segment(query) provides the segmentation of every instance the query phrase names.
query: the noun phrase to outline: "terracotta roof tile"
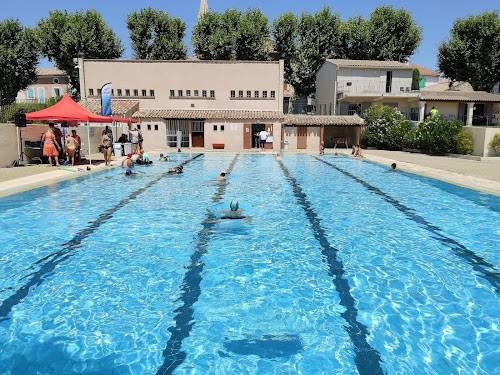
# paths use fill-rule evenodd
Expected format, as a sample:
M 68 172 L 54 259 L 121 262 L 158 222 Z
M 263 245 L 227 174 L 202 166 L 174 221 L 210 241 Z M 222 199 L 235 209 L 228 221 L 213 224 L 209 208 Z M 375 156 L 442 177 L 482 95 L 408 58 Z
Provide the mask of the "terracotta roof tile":
M 430 85 L 420 89 L 420 91 L 430 91 L 434 92 L 441 91 L 474 91 L 472 87 L 468 82 L 458 81 L 454 81 L 450 89 L 450 80 L 447 80 L 442 82 L 435 84 Z
M 327 59 L 327 61 L 336 65 L 340 67 L 367 68 L 379 68 L 377 69 L 386 68 L 413 69 L 413 67 L 408 64 L 395 61 L 389 61 L 367 60 L 358 60 L 336 59 Z
M 435 76 L 439 77 L 440 75 L 441 74 L 437 72 L 421 66 L 417 64 L 412 63 L 408 65 L 410 65 L 414 68 L 418 69 L 420 76 Z
M 141 109 L 133 114 L 133 118 L 158 118 L 181 119 L 207 119 L 222 120 L 226 119 L 233 120 L 251 120 L 255 119 L 268 120 L 279 120 L 283 119 L 283 114 L 278 111 L 263 111 L 241 110 L 182 110 L 178 109 L 174 110 L 162 109 Z
M 67 76 L 66 72 L 56 68 L 41 68 L 36 70 L 37 76 Z
M 286 125 L 307 125 L 311 126 L 326 125 L 364 125 L 364 120 L 360 117 L 358 115 L 346 116 L 335 115 L 331 116 L 323 115 L 286 115 L 283 123 Z
M 475 91 L 471 92 L 459 91 L 438 91 L 434 92 L 430 91 L 421 91 L 420 96 L 420 100 L 425 101 L 450 101 L 473 102 L 500 102 L 500 95 L 493 94 L 483 91 Z
M 137 110 L 139 105 L 139 100 L 117 100 L 113 99 L 111 102 L 112 110 L 113 115 L 124 116 L 131 110 Z M 83 99 L 78 104 L 89 111 L 97 114 L 101 114 L 101 101 L 97 99 Z

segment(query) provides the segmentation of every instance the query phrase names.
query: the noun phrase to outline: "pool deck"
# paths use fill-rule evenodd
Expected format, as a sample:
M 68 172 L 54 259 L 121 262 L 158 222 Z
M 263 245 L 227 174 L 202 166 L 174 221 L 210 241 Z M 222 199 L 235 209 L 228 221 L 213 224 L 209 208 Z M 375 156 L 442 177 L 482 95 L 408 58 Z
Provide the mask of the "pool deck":
M 395 162 L 399 170 L 433 178 L 457 185 L 495 195 L 500 196 L 500 157 L 470 159 L 450 156 L 434 156 L 423 154 L 396 151 L 374 150 L 363 150 L 364 160 L 388 166 Z M 46 185 L 59 181 L 74 178 L 91 173 L 95 173 L 108 168 L 103 163 L 99 165 L 92 165 L 91 171 L 76 172 L 50 167 L 46 164 L 42 165 L 28 165 L 23 167 L 5 168 L 0 168 L 0 197 Z M 324 158 L 331 158 L 332 154 L 336 151 L 344 155 L 350 155 L 351 149 L 327 149 Z M 197 149 L 186 149 L 183 153 L 195 153 L 199 152 L 208 153 L 225 151 L 208 151 Z M 154 161 L 161 151 L 147 151 Z M 252 150 L 247 153 L 260 154 L 275 154 L 275 152 L 267 151 L 263 152 Z M 112 166 L 119 166 L 124 157 L 112 161 Z M 92 160 L 102 160 L 102 154 L 92 154 Z M 284 151 L 283 155 L 285 159 L 287 154 L 295 153 L 308 154 L 305 152 Z M 71 167 L 62 167 L 75 170 L 79 168 L 86 169 L 86 165 Z M 311 152 L 310 155 L 318 155 Z

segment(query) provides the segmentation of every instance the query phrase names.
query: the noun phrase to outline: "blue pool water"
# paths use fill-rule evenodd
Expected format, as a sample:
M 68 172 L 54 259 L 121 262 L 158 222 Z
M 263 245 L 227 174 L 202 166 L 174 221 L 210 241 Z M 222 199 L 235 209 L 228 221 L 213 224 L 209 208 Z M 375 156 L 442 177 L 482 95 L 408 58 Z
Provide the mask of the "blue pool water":
M 387 173 L 386 167 L 347 158 L 286 156 L 281 164 L 270 155 L 176 154 L 171 162 L 136 168 L 137 174 L 127 178 L 120 169 L 109 170 L 0 199 L 1 240 L 0 255 L 0 374 L 459 374 L 500 374 L 500 198 L 398 171 Z M 239 200 L 245 219 L 221 220 L 232 199 Z M 184 175 L 166 175 L 164 170 L 183 162 Z M 229 172 L 228 181 L 221 183 L 213 181 L 222 169 Z

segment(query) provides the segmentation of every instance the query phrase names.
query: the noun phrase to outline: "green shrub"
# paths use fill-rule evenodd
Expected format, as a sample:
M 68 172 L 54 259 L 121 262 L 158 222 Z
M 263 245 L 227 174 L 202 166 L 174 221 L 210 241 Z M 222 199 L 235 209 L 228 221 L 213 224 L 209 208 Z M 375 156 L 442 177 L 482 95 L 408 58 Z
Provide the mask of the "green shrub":
M 420 123 L 418 127 L 416 141 L 418 148 L 426 152 L 429 152 L 433 154 L 438 154 L 451 153 L 455 152 L 455 136 L 462 130 L 463 126 L 462 122 L 458 121 L 446 121 L 440 116 L 436 117 L 430 117 Z
M 51 106 L 55 104 L 63 98 L 61 96 L 56 98 L 51 98 L 46 101 L 46 103 L 14 103 L 7 106 L 0 112 L 0 123 L 10 123 L 14 122 L 14 115 L 17 113 L 28 113 L 37 111 L 42 110 Z
M 405 148 L 415 149 L 419 149 L 420 145 L 419 141 L 419 137 L 420 135 L 418 127 L 412 127 L 407 133 L 404 137 L 403 146 Z
M 466 155 L 470 155 L 473 151 L 473 134 L 470 130 L 466 130 L 462 129 L 455 137 L 456 147 L 456 153 Z
M 362 134 L 362 144 L 366 147 L 376 147 L 380 149 L 398 150 L 402 150 L 404 136 L 410 131 L 411 127 L 410 121 L 406 120 L 402 114 L 395 108 L 388 106 L 372 105 L 365 113 L 365 128 Z
M 496 154 L 500 155 L 500 133 L 496 133 L 488 145 L 491 148 L 496 152 Z

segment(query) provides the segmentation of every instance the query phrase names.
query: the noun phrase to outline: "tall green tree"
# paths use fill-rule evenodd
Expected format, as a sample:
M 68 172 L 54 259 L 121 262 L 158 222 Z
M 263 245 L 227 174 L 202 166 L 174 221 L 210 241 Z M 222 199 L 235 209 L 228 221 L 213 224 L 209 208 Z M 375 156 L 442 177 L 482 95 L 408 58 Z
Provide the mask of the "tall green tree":
M 307 12 L 302 13 L 298 26 L 297 54 L 291 65 L 293 71 L 291 84 L 294 88 L 297 95 L 302 96 L 307 96 L 315 91 L 315 76 L 319 69 L 327 58 L 334 57 L 336 49 L 340 42 L 339 27 L 340 29 L 340 18 L 337 14 L 333 14 L 329 7 L 325 7 L 316 12 L 314 16 Z
M 15 100 L 18 91 L 25 89 L 28 85 L 36 81 L 36 69 L 39 59 L 37 39 L 33 30 L 23 27 L 18 20 L 9 19 L 0 22 L 0 104 L 10 104 Z
M 350 18 L 346 21 L 342 21 L 340 26 L 339 35 L 340 41 L 335 54 L 335 58 L 360 60 L 369 59 L 371 55 L 371 48 L 370 43 L 371 33 L 370 22 L 361 16 L 355 16 Z
M 38 32 L 42 54 L 58 67 L 69 75 L 72 97 L 78 98 L 80 90 L 78 69 L 73 59 L 82 55 L 86 58 L 112 59 L 121 57 L 124 51 L 121 41 L 103 19 L 99 12 L 93 10 L 71 13 L 60 11 L 49 12 L 49 17 L 40 20 L 38 24 Z
M 234 8 L 228 9 L 223 13 L 211 12 L 205 12 L 196 25 L 194 26 L 191 40 L 196 56 L 202 60 L 230 60 L 234 52 L 238 27 L 241 16 L 241 12 Z
M 246 12 L 239 19 L 234 48 L 237 60 L 267 60 L 269 52 L 265 45 L 270 39 L 270 29 L 267 17 L 263 15 L 260 9 L 256 8 L 248 8 Z
M 418 26 L 409 12 L 404 9 L 395 9 L 391 6 L 379 6 L 371 14 L 369 22 L 370 31 L 369 50 L 370 54 L 369 59 L 376 60 L 391 61 L 401 61 L 406 62 L 419 46 L 422 39 L 422 27 Z
M 282 14 L 276 19 L 273 22 L 271 33 L 274 51 L 278 54 L 280 58 L 284 60 L 284 78 L 286 82 L 291 82 L 292 80 L 293 71 L 290 63 L 296 58 L 298 29 L 299 18 L 295 14 L 287 12 Z
M 141 9 L 139 13 L 135 11 L 127 15 L 126 23 L 130 36 L 135 57 L 141 59 L 174 60 L 185 59 L 187 54 L 187 47 L 183 40 L 186 29 L 186 23 L 179 18 L 171 18 L 167 12 L 149 7 Z
M 475 90 L 491 91 L 496 82 L 500 82 L 500 20 L 498 11 L 486 12 L 476 16 L 456 20 L 450 32 L 450 37 L 438 46 L 438 66 L 441 72 L 452 80 L 469 82 Z

